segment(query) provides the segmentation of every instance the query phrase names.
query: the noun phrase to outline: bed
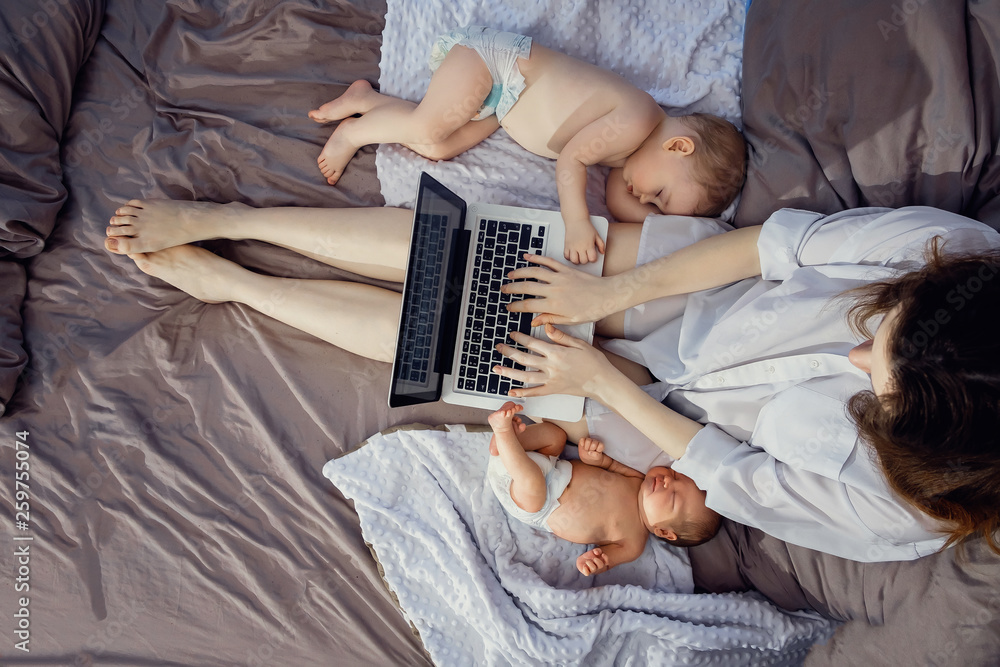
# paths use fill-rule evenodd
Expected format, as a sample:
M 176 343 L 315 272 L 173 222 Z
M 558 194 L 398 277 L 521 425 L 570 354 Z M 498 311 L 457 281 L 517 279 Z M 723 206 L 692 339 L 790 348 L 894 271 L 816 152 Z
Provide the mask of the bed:
M 405 58 L 388 62 L 382 48 L 387 25 L 408 26 L 406 3 L 359 0 L 264 2 L 51 0 L 34 4 L 3 2 L 0 92 L 0 382 L 4 540 L 0 563 L 7 579 L 0 601 L 9 623 L 0 650 L 2 664 L 243 665 L 430 665 L 425 644 L 409 625 L 363 537 L 354 505 L 324 477 L 321 469 L 375 433 L 401 424 L 483 424 L 484 412 L 436 404 L 390 411 L 385 402 L 389 368 L 339 350 L 240 306 L 207 306 L 137 271 L 131 262 L 103 251 L 104 228 L 115 207 L 135 196 L 272 205 L 337 207 L 405 204 L 412 164 L 395 152 L 360 151 L 335 189 L 320 179 L 314 160 L 330 131 L 304 115 L 360 77 L 389 86 L 406 80 Z M 834 5 L 755 0 L 743 14 L 742 3 L 700 3 L 727 12 L 716 28 L 736 37 L 703 64 L 709 69 L 739 62 L 732 87 L 677 100 L 674 109 L 719 112 L 742 124 L 750 146 L 749 176 L 732 222 L 759 224 L 776 208 L 794 206 L 829 212 L 857 206 L 927 204 L 963 213 L 1000 229 L 1000 14 L 995 3 L 841 2 Z M 603 3 L 548 3 L 539 11 L 554 18 L 517 27 L 546 37 L 584 20 L 598 32 L 621 13 L 626 27 L 657 40 L 668 19 L 651 3 L 631 3 L 624 13 Z M 810 664 L 861 664 L 876 640 L 885 656 L 908 648 L 860 620 L 817 631 Z M 358 278 L 263 243 L 219 241 L 207 246 L 262 273 L 312 278 Z M 985 664 L 999 632 L 996 595 L 960 612 L 979 633 L 923 652 L 935 664 Z M 457 161 L 458 187 L 491 181 L 498 203 L 521 203 L 518 181 Z M 801 662 L 809 648 L 792 643 L 789 650 L 745 654 L 761 664 Z M 471 4 L 456 3 L 436 17 L 459 25 L 473 18 Z M 579 40 L 580 56 L 601 59 L 607 53 L 588 38 Z M 594 665 L 634 659 L 627 650 L 590 657 Z M 825 568 L 819 556 L 799 564 L 803 570 Z M 786 586 L 781 572 L 770 572 L 774 591 Z M 998 588 L 999 579 L 977 581 L 977 590 Z M 628 67 L 627 50 L 620 57 L 602 66 Z M 941 618 L 960 613 L 938 601 Z M 590 188 L 594 208 L 601 206 L 599 188 Z

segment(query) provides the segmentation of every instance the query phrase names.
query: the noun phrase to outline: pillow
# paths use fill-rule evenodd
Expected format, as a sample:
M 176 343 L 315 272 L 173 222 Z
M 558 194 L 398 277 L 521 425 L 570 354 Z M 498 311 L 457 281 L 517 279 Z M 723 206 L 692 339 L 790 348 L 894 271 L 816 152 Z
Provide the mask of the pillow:
M 14 262 L 40 253 L 66 197 L 60 164 L 60 140 L 69 116 L 75 77 L 96 42 L 104 14 L 105 0 L 43 0 L 29 3 L 6 3 L 0 18 L 0 110 L 4 122 L 0 125 L 0 282 L 5 286 L 0 300 L 0 414 L 12 394 L 16 380 L 26 362 L 21 335 L 20 308 L 25 292 L 24 268 Z

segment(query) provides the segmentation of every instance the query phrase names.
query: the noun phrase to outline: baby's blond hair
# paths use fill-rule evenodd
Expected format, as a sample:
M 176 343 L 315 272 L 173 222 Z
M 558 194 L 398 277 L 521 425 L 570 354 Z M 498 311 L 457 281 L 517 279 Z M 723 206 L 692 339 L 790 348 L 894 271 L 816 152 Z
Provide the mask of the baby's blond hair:
M 731 123 L 719 117 L 707 114 L 696 113 L 679 118 L 684 124 L 696 133 L 695 142 L 693 177 L 705 190 L 705 196 L 696 212 L 700 216 L 717 217 L 730 205 L 740 191 L 746 176 L 746 143 L 740 131 Z

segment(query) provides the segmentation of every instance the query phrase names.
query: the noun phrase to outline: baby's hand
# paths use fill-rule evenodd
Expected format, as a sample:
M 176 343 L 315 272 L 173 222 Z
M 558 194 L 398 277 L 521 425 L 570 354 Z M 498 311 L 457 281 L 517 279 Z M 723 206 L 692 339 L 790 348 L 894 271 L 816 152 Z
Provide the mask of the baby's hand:
M 599 546 L 586 552 L 579 557 L 576 564 L 580 573 L 586 576 L 593 576 L 609 569 L 609 561 L 607 556 Z
M 564 257 L 569 261 L 575 264 L 584 264 L 597 261 L 599 253 L 605 253 L 605 245 L 597 231 L 590 222 L 587 221 L 566 226 Z
M 603 443 L 595 438 L 585 437 L 580 439 L 578 446 L 579 457 L 582 462 L 594 466 L 600 466 L 604 459 L 604 450 Z
M 519 411 L 523 410 L 523 406 L 515 403 L 511 401 L 507 401 L 502 407 L 488 417 L 488 421 L 495 433 L 503 433 L 512 431 L 517 432 L 523 431 L 525 427 L 520 418 L 515 416 Z

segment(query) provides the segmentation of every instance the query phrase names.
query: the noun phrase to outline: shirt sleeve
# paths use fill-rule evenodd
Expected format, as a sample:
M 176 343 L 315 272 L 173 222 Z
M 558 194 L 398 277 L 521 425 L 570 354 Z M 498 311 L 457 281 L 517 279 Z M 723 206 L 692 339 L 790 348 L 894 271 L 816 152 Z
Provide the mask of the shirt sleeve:
M 916 521 L 912 512 L 902 508 L 892 497 L 881 498 L 870 489 L 858 489 L 843 481 L 788 465 L 759 448 L 732 437 L 714 425 L 708 424 L 692 439 L 684 456 L 673 465 L 674 469 L 692 478 L 707 494 L 706 503 L 710 508 L 732 520 L 754 527 L 789 543 L 861 562 L 911 560 L 935 551 L 943 545 L 945 538 Z
M 947 252 L 975 250 L 1000 246 L 1000 234 L 983 224 L 959 215 L 928 207 L 909 207 L 900 209 L 869 208 L 846 211 L 827 216 L 812 212 L 790 209 L 777 210 L 763 225 L 758 242 L 762 274 L 765 280 L 785 281 L 799 267 L 835 264 L 858 264 L 906 269 L 922 263 L 923 254 L 930 240 L 936 236 L 942 237 Z

